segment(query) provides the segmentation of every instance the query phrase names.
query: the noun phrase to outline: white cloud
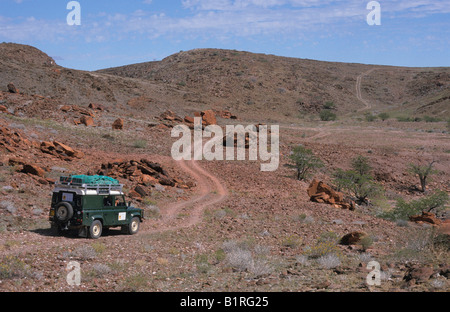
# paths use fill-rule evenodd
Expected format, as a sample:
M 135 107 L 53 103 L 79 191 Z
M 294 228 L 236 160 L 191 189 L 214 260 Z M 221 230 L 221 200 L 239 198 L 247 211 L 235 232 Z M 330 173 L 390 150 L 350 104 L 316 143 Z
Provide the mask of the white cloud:
M 104 42 L 110 40 L 116 41 L 121 39 L 137 37 L 156 38 L 163 36 L 169 36 L 173 38 L 231 38 L 235 37 L 244 38 L 257 35 L 270 35 L 274 36 L 291 34 L 294 38 L 300 34 L 320 30 L 332 30 L 343 29 L 354 26 L 354 22 L 364 24 L 368 12 L 366 8 L 367 1 L 353 0 L 347 1 L 337 0 L 181 0 L 182 7 L 186 9 L 186 16 L 178 17 L 141 10 L 128 14 L 120 13 L 106 13 L 98 14 L 93 20 L 83 19 L 81 27 L 71 27 L 59 22 L 35 19 L 11 19 L 0 16 L 0 39 L 15 40 L 19 38 L 23 40 L 60 40 L 78 38 L 90 41 Z M 421 0 L 393 0 L 381 2 L 383 19 L 399 17 L 417 18 L 416 16 L 429 16 L 433 14 L 450 12 L 450 0 L 441 1 Z M 143 0 L 144 3 L 151 4 L 152 0 Z

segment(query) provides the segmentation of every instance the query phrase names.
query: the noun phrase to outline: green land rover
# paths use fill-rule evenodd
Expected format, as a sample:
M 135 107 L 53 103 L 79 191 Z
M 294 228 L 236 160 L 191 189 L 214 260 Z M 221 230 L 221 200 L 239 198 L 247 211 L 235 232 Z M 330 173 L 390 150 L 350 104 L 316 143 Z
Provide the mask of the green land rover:
M 89 237 L 97 240 L 102 234 L 103 229 L 107 229 L 115 227 L 121 227 L 122 232 L 132 235 L 137 233 L 144 216 L 142 209 L 132 207 L 130 203 L 126 204 L 125 197 L 122 190 L 123 186 L 116 180 L 109 177 L 101 176 L 79 176 L 61 177 L 59 181 L 55 185 L 53 192 L 49 219 L 53 229 L 59 234 L 69 230 L 78 230 L 78 235 L 82 237 Z

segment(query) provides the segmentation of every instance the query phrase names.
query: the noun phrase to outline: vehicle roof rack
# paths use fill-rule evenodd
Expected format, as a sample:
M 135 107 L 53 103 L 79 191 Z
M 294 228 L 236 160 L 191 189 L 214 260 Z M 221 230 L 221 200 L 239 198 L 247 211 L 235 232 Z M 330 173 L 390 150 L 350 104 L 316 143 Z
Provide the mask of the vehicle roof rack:
M 103 176 L 70 176 L 68 177 L 60 177 L 59 182 L 55 183 L 57 187 L 74 189 L 79 190 L 83 190 L 86 192 L 89 190 L 95 190 L 99 194 L 103 194 L 107 195 L 112 191 L 117 191 L 122 192 L 123 186 L 116 180 L 109 177 Z

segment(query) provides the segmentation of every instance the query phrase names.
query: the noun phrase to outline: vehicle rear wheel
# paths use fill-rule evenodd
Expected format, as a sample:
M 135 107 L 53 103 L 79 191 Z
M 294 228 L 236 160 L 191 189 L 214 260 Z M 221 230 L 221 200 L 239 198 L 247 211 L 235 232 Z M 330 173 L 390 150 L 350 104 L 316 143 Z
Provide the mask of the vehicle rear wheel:
M 101 237 L 102 231 L 102 222 L 99 220 L 94 220 L 89 228 L 89 234 L 90 238 L 95 239 L 97 239 Z
M 133 235 L 137 233 L 138 233 L 140 226 L 140 219 L 137 217 L 133 217 L 129 225 L 128 226 L 128 234 Z
M 74 213 L 72 205 L 66 202 L 60 202 L 56 207 L 55 213 L 56 219 L 60 222 L 65 222 L 69 220 L 73 217 L 73 213 Z

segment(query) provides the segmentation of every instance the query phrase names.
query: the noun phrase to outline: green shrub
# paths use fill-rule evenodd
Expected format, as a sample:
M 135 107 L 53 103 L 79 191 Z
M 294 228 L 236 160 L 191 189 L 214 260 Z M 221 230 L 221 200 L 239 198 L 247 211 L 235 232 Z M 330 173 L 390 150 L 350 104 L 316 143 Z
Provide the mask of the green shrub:
M 142 139 L 138 139 L 133 142 L 133 147 L 136 148 L 146 148 L 147 144 L 147 141 Z
M 302 239 L 296 235 L 292 235 L 285 237 L 282 241 L 282 245 L 283 247 L 294 248 L 298 247 L 302 242 Z
M 5 256 L 1 259 L 0 266 L 0 280 L 5 279 L 9 279 L 22 278 L 30 275 L 30 270 L 28 266 L 21 260 L 15 256 Z
M 334 184 L 338 190 L 344 190 L 348 192 L 357 199 L 357 203 L 368 203 L 368 199 L 382 193 L 382 188 L 374 180 L 370 172 L 371 168 L 369 164 L 368 159 L 362 156 L 358 156 L 352 160 L 352 169 L 345 171 L 341 169 L 336 170 L 333 175 L 334 179 Z
M 400 116 L 396 118 L 398 120 L 396 121 L 403 122 L 419 122 L 423 120 L 419 117 L 412 117 Z
M 395 208 L 391 211 L 383 213 L 380 217 L 394 221 L 401 220 L 408 220 L 410 216 L 419 214 L 423 211 L 433 212 L 438 213 L 444 210 L 447 203 L 449 199 L 449 197 L 446 191 L 437 191 L 435 193 L 420 199 L 414 200 L 407 202 L 403 199 L 398 199 Z
M 362 249 L 365 251 L 372 245 L 374 241 L 372 237 L 368 235 L 366 235 L 360 239 L 359 244 L 360 244 Z
M 310 174 L 311 172 L 319 168 L 323 167 L 322 161 L 313 154 L 312 150 L 306 148 L 300 145 L 294 148 L 291 155 L 290 154 L 290 159 L 293 164 L 289 164 L 288 166 L 297 170 L 297 179 L 302 180 L 306 179 Z
M 378 118 L 382 120 L 383 121 L 384 121 L 390 118 L 390 115 L 389 114 L 384 112 L 385 113 L 380 113 L 378 116 Z
M 375 121 L 377 118 L 378 117 L 370 113 L 366 113 L 368 114 L 365 114 L 365 117 L 366 121 L 371 122 Z
M 361 155 L 358 156 L 352 159 L 351 164 L 352 167 L 358 174 L 363 175 L 369 175 L 372 168 L 369 163 L 369 159 L 368 158 Z
M 331 231 L 332 232 L 328 232 L 322 233 L 318 239 L 318 242 L 321 243 L 326 242 L 330 242 L 334 244 L 336 244 L 339 242 L 340 238 L 336 233 Z
M 325 109 L 326 110 L 330 110 L 335 109 L 335 104 L 331 101 L 329 101 L 327 102 L 323 105 L 324 110 Z
M 331 241 L 318 241 L 314 246 L 310 247 L 306 247 L 304 250 L 304 254 L 310 258 L 319 258 L 328 255 L 332 254 L 336 255 L 340 255 L 340 250 L 336 243 Z
M 424 116 L 423 118 L 425 122 L 439 122 L 442 120 L 440 119 L 435 117 L 429 116 Z
M 320 112 L 320 119 L 323 121 L 335 121 L 337 119 L 337 115 L 330 110 L 329 109 L 325 109 Z

